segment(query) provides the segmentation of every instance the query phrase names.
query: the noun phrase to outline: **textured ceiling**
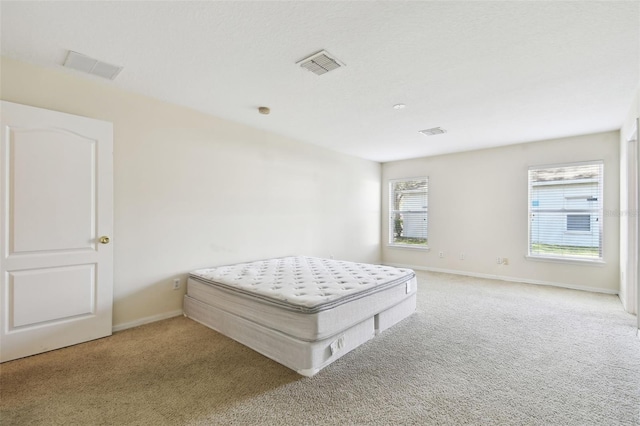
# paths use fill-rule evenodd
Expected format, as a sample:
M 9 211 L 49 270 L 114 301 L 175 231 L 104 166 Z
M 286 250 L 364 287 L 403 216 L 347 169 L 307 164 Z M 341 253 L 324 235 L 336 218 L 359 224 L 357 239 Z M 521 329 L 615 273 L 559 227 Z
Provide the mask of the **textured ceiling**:
M 451 2 L 447 1 L 331 2 L 192 2 L 188 1 L 138 2 L 0 2 L 2 55 L 75 73 L 60 67 L 70 49 L 125 68 L 114 82 L 85 77 L 307 142 L 375 161 L 387 161 L 618 129 L 627 113 L 639 83 L 640 43 L 640 1 Z M 297 61 L 324 48 L 347 65 L 320 77 L 295 65 Z M 439 126 L 449 131 L 444 135 L 425 137 L 417 131 Z M 272 108 L 269 116 L 257 114 L 258 105 Z M 393 104 L 406 103 L 406 109 L 394 110 Z

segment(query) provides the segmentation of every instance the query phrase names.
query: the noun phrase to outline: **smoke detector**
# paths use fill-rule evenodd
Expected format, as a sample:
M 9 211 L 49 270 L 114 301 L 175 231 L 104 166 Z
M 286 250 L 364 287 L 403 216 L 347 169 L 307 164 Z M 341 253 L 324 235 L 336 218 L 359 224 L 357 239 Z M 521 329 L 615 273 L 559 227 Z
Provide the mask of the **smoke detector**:
M 297 62 L 296 64 L 317 75 L 321 75 L 346 65 L 323 49 L 322 50 L 314 54 Z
M 113 81 L 123 68 L 123 67 L 118 66 L 106 63 L 82 54 L 70 50 L 63 65 L 68 68 L 109 79 Z
M 426 136 L 432 136 L 446 133 L 446 130 L 439 127 L 434 127 L 436 128 L 432 128 L 419 131 L 419 133 L 420 133 Z

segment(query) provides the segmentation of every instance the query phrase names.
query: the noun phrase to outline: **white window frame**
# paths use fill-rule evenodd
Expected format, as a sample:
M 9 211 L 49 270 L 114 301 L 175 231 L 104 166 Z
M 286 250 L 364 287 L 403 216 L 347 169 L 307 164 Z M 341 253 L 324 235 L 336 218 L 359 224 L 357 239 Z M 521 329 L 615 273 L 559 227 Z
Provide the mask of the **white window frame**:
M 389 192 L 388 225 L 388 246 L 395 248 L 402 248 L 422 250 L 429 250 L 428 242 L 429 216 L 428 200 L 429 198 L 429 179 L 426 175 L 421 177 L 394 179 L 389 180 L 389 184 L 388 188 Z M 395 210 L 394 202 L 395 190 L 394 188 L 397 183 L 417 181 L 426 181 L 426 194 L 427 206 L 423 209 L 426 216 L 426 244 L 410 244 L 396 243 L 394 235 L 395 225 L 395 216 L 397 213 L 406 212 L 416 213 L 416 211 Z
M 603 196 L 604 188 L 604 161 L 600 160 L 582 162 L 554 164 L 541 166 L 532 166 L 528 168 L 527 180 L 528 200 L 528 213 L 527 258 L 531 260 L 545 260 L 558 262 L 577 263 L 589 263 L 591 264 L 604 263 L 604 200 Z M 531 174 L 531 171 L 567 167 L 575 167 L 578 166 L 600 166 L 600 175 L 598 193 L 599 204 L 597 208 L 587 209 L 552 209 L 560 213 L 564 213 L 568 215 L 574 214 L 595 215 L 599 218 L 597 224 L 599 235 L 599 256 L 597 257 L 563 254 L 548 254 L 532 253 L 532 243 L 531 239 L 532 233 L 532 222 L 534 215 L 538 210 L 533 206 Z M 585 231 L 573 231 L 565 230 L 565 233 L 573 234 L 588 233 Z M 545 209 L 541 209 L 538 211 L 545 211 Z

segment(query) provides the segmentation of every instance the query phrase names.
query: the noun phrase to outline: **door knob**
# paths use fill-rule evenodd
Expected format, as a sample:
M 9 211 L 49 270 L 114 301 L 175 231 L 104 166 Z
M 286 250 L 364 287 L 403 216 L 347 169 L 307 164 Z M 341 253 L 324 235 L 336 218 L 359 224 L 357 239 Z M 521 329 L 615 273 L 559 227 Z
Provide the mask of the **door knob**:
M 110 238 L 107 236 L 103 236 L 99 238 L 99 242 L 102 244 L 108 244 L 110 242 Z

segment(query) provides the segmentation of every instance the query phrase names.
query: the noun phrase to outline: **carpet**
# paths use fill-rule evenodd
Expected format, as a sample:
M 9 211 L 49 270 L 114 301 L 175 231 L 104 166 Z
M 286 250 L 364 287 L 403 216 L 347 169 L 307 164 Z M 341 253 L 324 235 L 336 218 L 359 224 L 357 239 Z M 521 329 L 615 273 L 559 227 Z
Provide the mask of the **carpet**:
M 115 333 L 110 337 L 2 364 L 0 368 L 0 424 L 5 425 L 310 425 L 314 424 L 367 425 L 408 424 L 433 425 L 640 425 L 640 342 L 635 335 L 636 317 L 624 312 L 617 296 L 436 273 L 418 272 L 418 310 L 413 315 L 335 362 L 312 378 L 306 378 L 187 318 L 178 317 Z

